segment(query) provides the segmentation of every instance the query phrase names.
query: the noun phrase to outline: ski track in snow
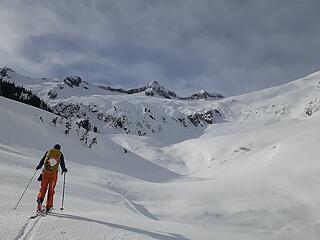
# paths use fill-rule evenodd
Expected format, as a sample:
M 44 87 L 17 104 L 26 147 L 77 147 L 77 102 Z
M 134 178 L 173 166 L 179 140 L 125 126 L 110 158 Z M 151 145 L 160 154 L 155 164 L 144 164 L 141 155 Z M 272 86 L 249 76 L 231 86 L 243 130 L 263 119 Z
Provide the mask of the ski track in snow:
M 34 219 L 32 219 L 30 218 L 23 227 L 18 234 L 14 239 L 15 240 L 32 240 L 34 234 L 43 220 L 43 217 L 41 216 L 39 216 Z
M 119 196 L 124 201 L 126 206 L 133 211 L 137 213 L 153 220 L 157 220 L 158 222 L 158 218 L 151 213 L 141 204 L 136 203 L 131 200 L 125 196 L 125 195 L 118 191 L 113 187 L 111 185 L 112 182 L 108 182 L 106 185 L 107 189 L 111 190 L 112 191 L 114 195 Z

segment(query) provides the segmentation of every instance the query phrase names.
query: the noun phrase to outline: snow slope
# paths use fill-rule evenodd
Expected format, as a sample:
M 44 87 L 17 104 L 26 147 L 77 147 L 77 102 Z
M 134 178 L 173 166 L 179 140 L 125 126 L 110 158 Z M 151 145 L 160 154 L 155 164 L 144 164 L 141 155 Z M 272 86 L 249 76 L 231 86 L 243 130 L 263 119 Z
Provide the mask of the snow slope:
M 180 182 L 182 177 L 178 174 L 157 165 L 130 152 L 124 153 L 123 148 L 110 141 L 107 135 L 99 137 L 100 144 L 92 151 L 84 146 L 71 134 L 67 136 L 61 131 L 52 125 L 51 120 L 53 115 L 38 109 L 0 97 L 0 123 L 1 129 L 0 146 L 1 183 L 0 188 L 1 202 L 0 209 L 1 213 L 0 226 L 1 239 L 124 239 L 181 239 L 197 238 L 199 232 L 206 238 L 211 238 L 213 233 L 205 228 L 177 222 L 170 222 L 170 212 L 164 210 L 170 205 L 171 199 L 176 197 L 176 182 Z M 62 177 L 57 187 L 55 204 L 57 213 L 42 219 L 28 220 L 35 208 L 35 199 L 38 188 L 38 182 L 33 181 L 22 202 L 16 211 L 12 210 L 14 205 L 33 173 L 35 167 L 45 150 L 57 142 L 61 143 L 69 172 L 67 176 L 67 186 L 65 210 L 62 214 L 58 211 L 61 194 Z M 158 210 L 152 213 L 145 205 Z
M 69 135 L 64 135 L 64 129 L 53 125 L 52 120 L 56 115 L 0 97 L 0 239 L 168 239 L 172 240 L 201 239 L 318 239 L 320 231 L 319 210 L 320 191 L 318 191 L 320 166 L 318 159 L 320 138 L 319 111 L 320 72 L 302 79 L 274 88 L 215 101 L 187 101 L 153 98 L 139 95 L 125 96 L 120 94 L 68 97 L 60 101 L 78 102 L 98 108 L 107 112 L 114 107 L 121 113 L 127 112 L 131 119 L 139 119 L 141 115 L 136 113 L 147 107 L 157 119 L 168 112 L 170 117 L 176 114 L 197 112 L 218 109 L 222 116 L 213 123 L 196 127 L 188 122 L 186 127 L 167 122 L 163 123 L 163 131 L 142 136 L 120 133 L 96 134 L 99 143 L 90 149 L 82 145 L 74 128 Z M 27 219 L 34 210 L 38 184 L 34 179 L 17 211 L 12 209 L 34 171 L 36 165 L 44 152 L 55 143 L 62 144 L 68 170 L 65 210 L 60 212 L 62 178 L 60 177 L 56 193 L 54 214 L 34 220 Z
M 166 239 L 183 239 L 165 232 L 166 226 L 163 231 L 150 229 L 145 230 L 145 225 L 151 225 L 158 230 L 158 224 L 153 223 L 155 218 L 142 205 L 134 202 L 134 198 L 129 196 L 116 187 L 117 184 L 126 186 L 128 181 L 132 184 L 143 185 L 144 182 L 158 184 L 178 178 L 177 174 L 162 168 L 130 152 L 124 153 L 122 147 L 118 146 L 109 140 L 107 136 L 99 138 L 101 144 L 91 151 L 84 147 L 72 136 L 67 137 L 56 129 L 51 123 L 52 114 L 9 100 L 0 98 L 0 108 L 1 142 L 0 153 L 1 175 L 1 214 L 0 227 L 1 239 L 43 239 L 43 234 L 48 234 L 46 230 L 52 223 L 52 231 L 44 239 L 70 239 L 90 237 L 97 228 L 97 232 L 93 239 L 107 239 L 107 237 L 121 238 L 127 236 L 131 239 L 150 239 L 162 237 Z M 26 221 L 30 215 L 34 211 L 35 197 L 38 187 L 38 183 L 34 181 L 17 211 L 12 210 L 15 201 L 22 191 L 27 181 L 31 177 L 34 167 L 46 148 L 57 142 L 62 144 L 69 170 L 67 184 L 66 202 L 64 215 L 59 215 L 56 220 L 54 216 L 37 221 Z M 29 234 L 23 235 L 28 228 L 33 228 Z M 57 193 L 56 199 L 57 206 L 60 197 Z M 61 192 L 61 182 L 58 187 L 57 192 Z M 40 121 L 41 116 L 44 122 Z

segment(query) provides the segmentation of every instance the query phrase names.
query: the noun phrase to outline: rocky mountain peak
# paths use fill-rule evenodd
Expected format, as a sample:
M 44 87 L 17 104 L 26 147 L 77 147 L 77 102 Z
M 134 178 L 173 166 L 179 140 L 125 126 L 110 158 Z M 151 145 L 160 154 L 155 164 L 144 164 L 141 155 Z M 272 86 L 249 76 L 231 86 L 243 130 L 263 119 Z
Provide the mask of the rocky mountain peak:
M 79 86 L 82 81 L 81 77 L 77 76 L 68 76 L 62 81 L 70 87 L 72 88 L 74 86 L 79 87 Z
M 4 77 L 8 76 L 9 71 L 10 73 L 14 73 L 14 71 L 8 67 L 7 66 L 3 66 L 5 67 L 0 68 L 0 77 Z
M 159 84 L 158 81 L 155 80 L 151 82 L 147 85 L 147 88 L 160 89 L 164 89 L 164 87 Z
M 221 94 L 215 93 L 209 93 L 203 89 L 193 94 L 189 97 L 187 99 L 195 100 L 202 99 L 220 99 L 224 98 Z
M 172 91 L 166 89 L 156 81 L 151 81 L 147 86 L 145 90 L 145 95 L 148 96 L 156 96 L 163 97 L 169 99 L 177 99 L 181 97 L 178 97 L 176 93 Z

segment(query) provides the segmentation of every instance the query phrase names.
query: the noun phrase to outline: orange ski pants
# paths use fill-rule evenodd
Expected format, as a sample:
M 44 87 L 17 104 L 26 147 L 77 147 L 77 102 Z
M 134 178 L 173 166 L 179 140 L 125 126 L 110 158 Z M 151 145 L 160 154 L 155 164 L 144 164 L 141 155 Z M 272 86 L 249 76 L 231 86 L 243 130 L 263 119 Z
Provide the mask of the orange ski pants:
M 38 201 L 39 199 L 42 203 L 43 201 L 48 188 L 46 208 L 51 208 L 53 205 L 53 199 L 55 192 L 55 188 L 57 180 L 58 172 L 54 172 L 44 171 L 42 174 L 42 179 L 40 189 L 37 198 Z

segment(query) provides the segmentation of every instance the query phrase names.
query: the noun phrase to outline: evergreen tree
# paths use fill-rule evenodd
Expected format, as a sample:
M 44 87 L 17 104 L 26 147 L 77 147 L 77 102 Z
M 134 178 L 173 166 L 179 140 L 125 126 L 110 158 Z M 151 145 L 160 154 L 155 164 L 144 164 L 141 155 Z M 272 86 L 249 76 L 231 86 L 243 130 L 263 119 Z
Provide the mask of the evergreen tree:
M 92 148 L 93 145 L 97 144 L 97 138 L 95 137 L 93 138 L 92 139 L 92 140 L 90 144 L 89 143 L 89 148 Z
M 56 126 L 58 117 L 56 117 L 52 119 L 52 123 Z
M 65 133 L 66 135 L 69 134 L 70 130 L 71 130 L 71 126 L 72 126 L 70 122 L 67 121 L 65 124 Z
M 38 97 L 37 96 L 32 94 L 31 90 L 27 90 L 23 87 L 17 86 L 12 82 L 6 81 L 1 78 L 0 81 L 0 96 L 24 103 L 47 111 L 52 112 L 52 111 L 49 106 L 45 103 Z

